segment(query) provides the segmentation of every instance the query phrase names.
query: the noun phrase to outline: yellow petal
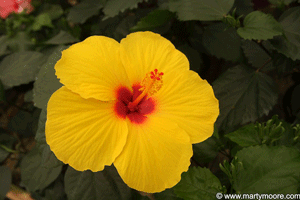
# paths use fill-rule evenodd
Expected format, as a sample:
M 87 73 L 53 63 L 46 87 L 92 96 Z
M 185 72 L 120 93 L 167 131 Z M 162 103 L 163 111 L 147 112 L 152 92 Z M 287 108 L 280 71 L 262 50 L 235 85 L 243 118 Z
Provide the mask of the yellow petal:
M 70 165 L 75 169 L 80 171 L 87 170 L 98 171 L 103 170 L 105 165 L 111 165 L 112 163 L 122 150 L 126 142 L 128 131 L 126 121 L 116 117 L 113 110 L 113 103 L 109 102 L 104 102 L 94 99 L 84 99 L 79 95 L 72 92 L 63 86 L 52 95 L 48 103 L 47 111 L 46 132 L 46 140 L 52 150 L 58 159 Z
M 131 83 L 137 83 L 141 82 L 147 73 L 156 69 L 161 72 L 170 72 L 174 70 L 189 70 L 189 63 L 185 55 L 179 51 L 175 49 L 174 45 L 168 40 L 157 34 L 150 32 L 134 32 L 136 33 L 129 34 L 126 38 L 121 40 L 120 54 L 122 62 L 126 70 Z
M 149 118 L 146 123 L 141 125 L 129 124 L 129 130 L 127 142 L 121 154 L 115 160 L 114 164 L 120 175 L 124 181 L 128 186 L 137 190 L 149 193 L 159 192 L 172 187 L 180 181 L 182 172 L 187 171 L 190 164 L 190 159 L 192 155 L 192 147 L 188 135 L 174 123 L 162 117 L 154 116 Z
M 62 52 L 62 56 L 55 66 L 56 74 L 62 84 L 72 91 L 79 94 L 84 98 L 95 98 L 104 101 L 115 99 L 114 91 L 119 85 L 128 86 L 130 85 L 124 68 L 121 63 L 119 54 L 120 44 L 113 39 L 102 36 L 92 36 L 81 42 L 73 45 Z
M 205 140 L 213 134 L 214 124 L 219 114 L 219 105 L 218 101 L 215 97 L 212 87 L 208 84 L 206 80 L 201 79 L 198 74 L 192 71 L 177 71 L 179 72 L 165 73 L 164 78 L 164 84 L 159 92 L 155 95 L 157 99 L 160 114 L 176 123 L 189 134 L 192 143 L 197 143 Z

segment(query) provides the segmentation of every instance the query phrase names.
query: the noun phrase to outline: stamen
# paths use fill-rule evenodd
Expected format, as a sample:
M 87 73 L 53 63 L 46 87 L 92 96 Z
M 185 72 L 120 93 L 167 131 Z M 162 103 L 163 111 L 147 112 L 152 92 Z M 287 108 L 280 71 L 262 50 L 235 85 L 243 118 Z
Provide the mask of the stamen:
M 160 90 L 163 84 L 162 77 L 164 73 L 162 72 L 158 73 L 158 71 L 156 68 L 153 72 L 152 70 L 151 72 L 146 74 L 146 76 L 141 83 L 141 88 L 138 90 L 143 91 L 134 101 L 129 103 L 128 106 L 129 110 L 133 111 L 135 108 L 143 98 L 147 95 L 148 97 L 151 96 Z

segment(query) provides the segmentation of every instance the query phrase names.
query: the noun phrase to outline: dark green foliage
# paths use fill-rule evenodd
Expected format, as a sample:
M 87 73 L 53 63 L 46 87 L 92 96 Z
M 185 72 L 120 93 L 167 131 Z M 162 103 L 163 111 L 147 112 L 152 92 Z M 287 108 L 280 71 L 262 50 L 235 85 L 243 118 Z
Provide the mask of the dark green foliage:
M 220 144 L 218 140 L 218 139 L 213 136 L 203 142 L 196 144 L 193 145 L 193 149 L 194 153 L 193 158 L 198 163 L 208 163 L 212 161 L 217 155 L 220 149 Z
M 221 184 L 219 180 L 210 170 L 206 168 L 202 168 L 198 167 L 199 168 L 191 168 L 186 172 L 182 174 L 182 179 L 174 188 L 175 194 L 180 197 L 186 200 L 200 199 L 215 200 L 216 198 L 216 194 L 219 192 L 224 192 Z
M 45 189 L 48 185 L 55 181 L 56 179 L 59 175 L 61 173 L 62 167 L 61 165 L 55 167 L 49 168 L 43 166 L 42 163 L 42 159 L 43 159 L 39 151 L 39 148 L 35 147 L 23 158 L 23 159 L 21 163 L 21 176 L 22 182 L 28 190 L 32 192 Z
M 159 193 L 155 193 L 154 195 L 157 200 L 181 200 L 183 199 L 175 195 L 177 194 L 174 193 L 174 189 L 168 189 L 164 190 L 165 191 Z
M 213 87 L 217 98 L 219 99 L 220 107 L 220 114 L 218 119 L 216 123 L 219 128 L 223 130 L 227 127 L 232 127 L 249 122 L 253 122 L 262 116 L 267 114 L 277 102 L 277 91 L 276 86 L 273 80 L 267 75 L 263 73 L 257 71 L 251 70 L 243 66 L 236 66 L 226 71 L 222 76 L 213 83 Z
M 33 31 L 37 31 L 42 29 L 43 26 L 50 27 L 50 28 L 54 28 L 53 24 L 52 24 L 50 15 L 47 13 L 43 13 L 41 14 L 36 17 L 34 22 L 31 28 L 32 28 Z
M 123 199 L 130 199 L 132 191 L 122 180 L 113 166 L 109 166 L 111 167 L 106 167 L 103 171 L 94 173 L 88 170 L 88 171 L 81 172 L 77 171 L 70 167 L 69 166 L 65 175 L 65 188 L 68 198 L 74 200 L 110 199 L 114 200 Z
M 251 124 L 244 126 L 236 131 L 233 132 L 225 135 L 227 136 L 224 137 L 227 137 L 232 141 L 236 143 L 242 147 L 246 147 L 265 144 L 272 145 L 273 145 L 280 140 L 282 142 L 281 138 L 288 135 L 291 130 L 291 126 L 284 122 L 285 121 L 280 121 L 277 116 L 274 116 L 273 118 L 262 124 L 261 123 Z M 290 145 L 287 142 L 286 145 Z M 296 135 L 292 136 L 295 137 Z
M 68 17 L 67 19 L 75 23 L 83 23 L 89 18 L 98 13 L 103 6 L 104 2 L 104 0 L 100 1 L 89 0 L 85 0 L 76 5 L 77 6 L 72 7 L 68 15 Z
M 279 21 L 283 28 L 284 34 L 285 37 L 278 37 L 271 41 L 272 44 L 277 51 L 292 59 L 293 60 L 300 59 L 300 30 L 299 26 L 300 18 L 299 10 L 300 12 L 300 7 L 295 7 L 290 9 L 289 9 L 283 13 L 279 19 Z
M 36 145 L 39 151 L 42 156 L 41 163 L 42 166 L 46 168 L 50 168 L 57 167 L 63 165 L 63 163 L 57 159 L 53 152 L 50 150 L 50 146 L 46 143 L 45 132 L 45 123 L 47 118 L 47 114 L 46 110 L 42 110 L 39 118 L 38 127 L 35 138 L 37 143 L 37 145 Z
M 190 65 L 190 69 L 197 72 L 200 72 L 202 67 L 203 61 L 203 59 L 201 55 L 198 51 L 187 44 L 186 44 L 179 46 L 177 49 L 181 51 L 181 52 L 185 54 L 189 61 Z
M 254 11 L 247 15 L 244 20 L 244 27 L 238 28 L 237 32 L 241 37 L 245 39 L 249 39 L 264 40 L 271 39 L 275 36 L 282 35 L 283 33 L 282 29 L 280 25 L 273 17 L 273 16 L 265 14 L 262 12 L 258 11 Z
M 9 52 L 7 52 L 8 41 L 8 37 L 6 36 L 1 36 L 0 39 L 0 45 L 1 43 L 0 50 L 0 56 L 5 55 L 5 54 Z
M 45 189 L 45 198 L 47 199 L 64 200 L 67 198 L 65 192 L 63 178 L 64 177 L 60 176 L 54 182 Z
M 5 101 L 5 93 L 3 85 L 0 79 L 0 102 L 3 101 Z
M 3 132 L 0 132 L 0 163 L 6 159 L 9 154 L 14 152 L 13 148 L 14 146 L 14 142 L 15 144 L 16 140 L 14 137 Z
M 49 16 L 51 20 L 53 20 L 57 19 L 63 15 L 64 11 L 61 6 L 62 5 L 56 4 L 51 4 L 45 3 L 44 5 L 43 3 L 42 11 L 43 13 L 47 13 Z
M 237 193 L 252 193 L 289 194 L 287 193 L 293 194 L 297 193 L 300 173 L 300 155 L 299 151 L 291 147 L 279 146 L 269 147 L 264 145 L 262 146 L 249 147 L 242 150 L 237 153 L 237 157 L 243 166 L 243 170 L 240 170 L 239 173 L 234 181 L 233 186 Z
M 17 86 L 19 85 L 28 83 L 35 80 L 35 77 L 42 65 L 45 61 L 45 57 L 42 53 L 31 51 L 27 51 L 19 53 L 14 53 L 10 55 L 5 57 L 0 64 L 0 79 L 2 80 L 3 84 L 9 87 Z
M 5 199 L 6 194 L 9 190 L 10 185 L 12 180 L 11 175 L 11 170 L 4 166 L 0 166 L 0 199 L 3 200 Z
M 214 20 L 220 20 L 224 17 L 223 16 L 227 14 L 233 6 L 234 0 L 213 0 L 215 1 L 207 0 L 203 0 L 199 1 L 195 0 L 170 0 L 169 3 L 169 7 L 170 11 L 176 12 L 180 20 L 184 21 L 191 20 L 209 21 Z
M 0 163 L 4 165 L 11 161 L 11 157 L 16 155 L 20 161 L 16 164 L 16 168 L 21 167 L 21 184 L 14 182 L 16 172 L 0 165 L 0 199 L 4 199 L 11 183 L 26 187 L 34 199 L 80 200 L 89 199 L 129 199 L 146 200 L 150 196 L 158 200 L 201 199 L 205 200 L 216 199 L 216 195 L 252 193 L 265 194 L 294 194 L 299 193 L 300 161 L 300 107 L 299 92 L 300 88 L 298 75 L 300 67 L 300 0 L 270 0 L 266 1 L 242 0 L 93 0 L 64 1 L 56 0 L 48 2 L 32 0 L 35 8 L 31 14 L 15 13 L 0 21 Z M 92 35 L 104 35 L 120 41 L 134 31 L 152 31 L 160 34 L 172 42 L 177 49 L 186 55 L 190 64 L 190 68 L 213 85 L 214 93 L 219 102 L 220 114 L 215 124 L 215 131 L 211 137 L 201 143 L 193 144 L 193 155 L 190 169 L 182 174 L 182 179 L 176 186 L 154 194 L 142 194 L 127 187 L 112 164 L 99 172 L 84 171 L 79 172 L 58 160 L 46 142 L 45 125 L 47 118 L 47 104 L 52 94 L 62 86 L 55 74 L 54 66 L 61 57 L 61 52 L 74 43 L 82 41 Z M 19 107 L 11 97 L 18 86 L 34 84 L 29 90 L 18 92 L 19 97 L 25 94 L 24 100 L 26 103 Z M 29 153 L 23 140 L 35 138 L 35 146 Z M 20 109 L 10 117 L 10 106 Z
M 272 58 L 271 57 L 260 45 L 253 41 L 249 40 L 243 40 L 242 42 L 242 46 L 245 56 L 246 56 L 249 63 L 250 64 L 254 67 L 257 68 L 259 68 L 263 66 L 262 71 L 267 71 L 274 70 L 274 67 L 272 62 L 271 61 Z
M 32 136 L 36 133 L 38 121 L 41 110 L 37 108 L 33 108 L 35 109 L 31 113 L 27 111 L 22 111 L 24 110 L 19 111 L 10 121 L 8 125 L 8 129 L 12 131 L 14 131 L 23 136 L 29 137 L 27 136 Z
M 103 11 L 106 17 L 105 17 L 106 19 L 112 17 L 113 17 L 119 14 L 119 12 L 122 12 L 126 10 L 127 9 L 131 9 L 136 8 L 138 3 L 142 2 L 142 0 L 129 0 L 125 1 L 121 0 L 111 0 L 107 1 L 104 7 Z
M 207 27 L 204 32 L 203 34 L 202 41 L 204 46 L 210 54 L 211 54 L 219 58 L 222 58 L 233 61 L 237 61 L 239 59 L 241 52 L 241 40 L 236 31 L 234 28 L 230 28 L 226 30 L 226 25 L 223 23 L 217 23 L 219 24 L 214 24 Z
M 236 9 L 237 15 L 242 15 L 246 16 L 248 14 L 253 11 L 253 4 L 251 0 L 235 0 L 234 3 L 233 7 L 237 9 L 237 11 Z
M 137 25 L 131 28 L 131 31 L 137 31 L 152 30 L 155 28 L 162 26 L 169 22 L 169 21 L 175 17 L 174 13 L 171 12 L 167 10 L 155 10 L 151 12 L 147 15 L 147 16 L 141 19 L 137 24 Z
M 71 43 L 78 42 L 78 40 L 72 36 L 72 35 L 65 31 L 61 30 L 58 34 L 58 35 L 55 36 L 46 42 L 48 44 L 58 44 L 56 45 L 62 44 L 66 44 Z
M 54 64 L 60 59 L 61 55 L 61 51 L 67 48 L 66 46 L 58 46 L 57 48 L 52 51 L 54 52 L 50 54 L 47 60 L 43 66 L 42 66 L 40 71 L 36 78 L 36 83 L 35 81 L 33 92 L 34 90 L 34 98 L 33 100 L 35 104 L 38 108 L 45 109 L 48 101 L 53 92 L 54 92 L 62 86 L 62 85 L 58 80 L 55 75 Z

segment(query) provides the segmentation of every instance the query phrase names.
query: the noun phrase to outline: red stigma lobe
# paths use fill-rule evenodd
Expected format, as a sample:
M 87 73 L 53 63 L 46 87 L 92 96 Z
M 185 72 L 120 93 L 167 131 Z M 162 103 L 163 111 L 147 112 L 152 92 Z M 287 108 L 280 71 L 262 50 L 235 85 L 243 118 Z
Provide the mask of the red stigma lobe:
M 128 105 L 137 98 L 142 92 L 139 89 L 142 87 L 139 85 L 135 85 L 131 88 L 133 88 L 133 92 L 131 92 L 128 88 L 124 87 L 119 87 L 116 92 L 117 100 L 114 106 L 114 111 L 118 117 L 125 119 L 127 117 L 132 123 L 136 124 L 140 124 L 144 123 L 147 119 L 147 115 L 148 115 L 154 112 L 155 108 L 155 102 L 152 98 L 148 98 L 144 97 L 136 106 L 131 107 Z

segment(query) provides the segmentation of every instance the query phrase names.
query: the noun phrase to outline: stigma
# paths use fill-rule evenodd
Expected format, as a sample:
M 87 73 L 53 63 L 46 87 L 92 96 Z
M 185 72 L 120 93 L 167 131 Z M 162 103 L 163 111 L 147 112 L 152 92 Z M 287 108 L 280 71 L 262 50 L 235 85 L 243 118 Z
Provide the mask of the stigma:
M 162 77 L 165 74 L 162 72 L 158 72 L 158 69 L 154 69 L 154 71 L 152 71 L 146 74 L 146 75 L 142 82 L 140 83 L 141 87 L 141 88 L 138 90 L 142 92 L 133 102 L 129 102 L 128 107 L 128 108 L 130 111 L 134 111 L 136 107 L 141 101 L 144 97 L 146 97 L 148 98 L 158 92 L 161 88 L 163 84 Z

